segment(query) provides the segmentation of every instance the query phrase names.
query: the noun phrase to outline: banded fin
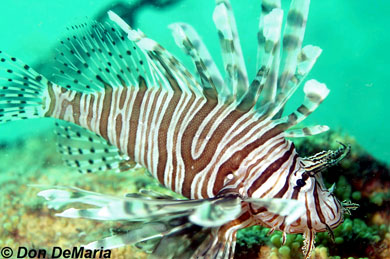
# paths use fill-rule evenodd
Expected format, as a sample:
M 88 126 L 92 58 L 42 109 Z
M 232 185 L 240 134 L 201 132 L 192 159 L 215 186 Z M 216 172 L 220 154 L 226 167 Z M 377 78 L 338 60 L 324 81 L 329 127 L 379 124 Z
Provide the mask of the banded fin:
M 137 164 L 127 156 L 121 154 L 117 147 L 110 144 L 102 137 L 86 129 L 69 122 L 60 121 L 56 123 L 56 133 L 58 137 L 58 148 L 65 163 L 70 167 L 78 169 L 79 172 L 84 173 L 94 173 L 92 172 L 111 170 L 117 172 L 129 170 Z
M 263 106 L 268 103 L 273 103 L 276 95 L 276 87 L 278 68 L 280 41 L 280 36 L 283 19 L 283 10 L 279 8 L 274 8 L 270 13 L 263 3 L 263 10 L 260 18 L 258 38 L 258 57 L 259 69 L 247 92 L 241 102 L 238 108 L 242 110 L 247 110 L 253 107 L 257 100 L 259 106 Z M 262 98 L 261 103 L 258 99 L 261 93 Z M 275 5 L 280 7 L 280 3 L 275 3 Z
M 262 80 L 262 82 L 264 85 L 264 90 L 262 94 L 262 100 L 257 101 L 257 106 L 262 106 L 268 103 L 274 103 L 276 98 L 278 77 L 280 61 L 280 33 L 282 28 L 283 14 L 282 9 L 275 9 L 266 17 L 264 27 L 265 25 L 264 31 L 266 39 L 266 47 L 270 49 L 265 51 L 265 58 L 264 62 L 267 62 L 267 69 L 269 69 L 267 77 Z
M 68 35 L 61 42 L 56 59 L 57 62 L 55 78 L 60 86 L 80 92 L 87 92 L 102 91 L 107 87 L 140 87 L 138 77 L 145 78 L 147 87 L 157 87 L 155 76 L 155 72 L 150 68 L 144 55 L 134 43 L 128 40 L 126 36 L 118 26 L 105 23 L 91 22 L 73 26 L 68 28 Z
M 254 109 L 258 114 L 258 116 L 264 116 L 280 118 L 285 104 L 308 74 L 321 53 L 321 49 L 315 46 L 309 45 L 301 48 L 303 37 L 305 24 L 307 17 L 309 0 L 298 0 L 292 2 L 287 16 L 287 22 L 283 36 L 283 41 L 282 58 L 280 62 L 280 31 L 282 20 L 282 11 L 280 8 L 280 1 L 276 0 L 268 0 L 262 3 L 262 15 L 260 19 L 258 37 L 258 64 L 259 70 L 246 95 L 246 98 L 249 104 L 242 101 L 242 106 L 253 106 L 252 99 L 255 94 L 261 92 L 255 99 L 256 103 Z M 250 88 L 255 85 L 254 89 Z
M 217 98 L 224 102 L 222 90 L 223 90 L 224 84 L 222 77 L 218 69 L 206 47 L 196 32 L 189 24 L 180 23 L 176 23 L 169 26 L 171 30 L 176 43 L 185 53 L 191 57 L 194 63 L 203 87 L 203 92 L 205 96 L 210 98 L 217 99 Z
M 305 96 L 303 104 L 298 107 L 296 111 L 295 111 L 283 119 L 287 119 L 286 127 L 289 128 L 299 123 L 304 120 L 307 116 L 311 114 L 328 95 L 329 91 L 325 84 L 320 83 L 313 79 L 306 82 L 304 86 L 304 90 Z
M 167 236 L 173 234 L 178 231 L 180 231 L 179 228 L 186 229 L 189 224 L 184 224 L 178 227 L 173 224 L 176 222 L 161 222 L 157 221 L 155 222 L 143 223 L 133 227 L 128 231 L 124 233 L 119 233 L 112 236 L 107 237 L 101 240 L 92 242 L 84 246 L 87 249 L 97 249 L 103 246 L 106 249 L 113 249 L 121 247 L 125 245 L 133 244 L 140 249 L 144 250 L 146 252 L 152 252 L 157 245 L 161 238 L 161 233 L 165 233 Z
M 153 253 L 152 257 L 157 258 L 184 255 L 187 257 L 201 255 L 205 257 L 216 255 L 224 255 L 227 259 L 234 255 L 235 239 L 235 219 L 242 214 L 242 201 L 251 202 L 264 207 L 278 214 L 286 216 L 291 211 L 295 221 L 297 214 L 293 210 L 300 210 L 300 205 L 294 200 L 270 199 L 243 199 L 236 195 L 230 195 L 201 200 L 159 199 L 152 199 L 150 195 L 136 194 L 127 195 L 127 197 L 118 197 L 87 191 L 72 187 L 54 186 L 56 187 L 39 192 L 38 195 L 46 199 L 49 207 L 57 210 L 64 206 L 74 204 L 80 205 L 84 204 L 95 206 L 91 208 L 83 209 L 70 208 L 56 215 L 59 216 L 73 218 L 84 218 L 98 220 L 116 220 L 133 224 L 128 231 L 121 232 L 101 240 L 90 243 L 85 247 L 91 249 L 103 246 L 107 249 L 115 248 L 130 244 L 134 244 Z M 178 249 L 166 249 L 173 241 Z M 224 242 L 220 244 L 220 236 L 223 232 Z M 228 224 L 233 224 L 231 229 Z
M 0 123 L 17 120 L 43 117 L 48 106 L 48 99 L 47 88 L 49 84 L 49 81 L 20 60 L 10 56 L 0 51 Z
M 206 242 L 209 235 L 210 235 L 211 229 L 207 228 L 202 228 L 198 226 L 194 225 L 188 225 L 184 223 L 181 228 L 168 235 L 165 235 L 156 245 L 152 253 L 149 257 L 150 259 L 171 258 L 198 258 L 194 254 L 194 249 L 200 245 Z M 213 258 L 208 255 L 207 254 L 208 258 Z
M 164 199 L 169 200 L 176 199 L 176 198 L 170 195 L 157 192 L 153 190 L 144 189 L 140 189 L 139 192 L 140 193 L 129 193 L 124 196 L 129 197 L 134 197 L 132 198 L 141 197 L 155 199 Z
M 233 101 L 240 100 L 247 90 L 249 85 L 248 80 L 247 72 L 240 43 L 235 20 L 229 0 L 216 0 L 216 7 L 213 13 L 213 20 L 218 32 L 222 52 L 222 56 L 224 67 L 226 73 L 225 78 L 225 82 L 227 83 L 226 92 L 222 95 L 231 97 Z
M 304 240 L 304 244 L 302 248 L 303 254 L 305 259 L 311 258 L 310 257 L 315 248 L 315 231 L 311 229 L 308 228 L 303 234 Z
M 297 66 L 297 70 L 295 74 L 288 83 L 289 84 L 288 91 L 283 92 L 278 90 L 275 101 L 273 103 L 269 101 L 269 106 L 262 104 L 262 98 L 256 104 L 255 109 L 259 114 L 259 116 L 264 114 L 270 117 L 280 118 L 283 111 L 284 106 L 289 99 L 295 92 L 312 68 L 322 51 L 319 47 L 311 45 L 306 45 L 301 51 L 299 55 L 299 62 Z
M 215 202 L 210 203 L 208 202 L 203 202 L 200 206 L 196 208 L 194 213 L 189 216 L 190 221 L 195 224 L 204 227 L 214 227 L 223 225 L 230 221 L 235 219 L 240 214 L 241 210 L 241 200 L 236 196 L 223 196 L 220 198 L 215 198 Z
M 180 91 L 189 93 L 193 93 L 201 95 L 203 90 L 202 88 L 192 75 L 174 56 L 159 44 L 145 35 L 141 30 L 133 30 L 126 22 L 113 12 L 109 10 L 108 14 L 109 18 L 114 22 L 127 34 L 127 38 L 136 44 L 143 52 L 148 60 L 148 63 L 159 76 L 160 84 L 164 87 L 168 87 L 175 91 Z
M 307 75 L 311 70 L 317 60 L 321 54 L 322 53 L 322 49 L 317 46 L 310 45 L 304 46 L 297 57 L 298 61 L 296 73 L 296 77 L 300 77 L 298 82 L 301 82 Z
M 96 206 L 99 208 L 80 209 L 70 208 L 57 215 L 62 217 L 79 218 L 85 218 L 97 220 L 123 220 L 137 222 L 142 221 L 146 222 L 157 218 L 172 215 L 187 215 L 192 223 L 209 228 L 214 221 L 214 227 L 224 224 L 234 219 L 241 210 L 240 200 L 235 196 L 228 196 L 224 197 L 199 200 L 177 200 L 151 199 L 142 195 L 129 197 L 115 197 L 87 191 L 72 187 L 64 187 L 58 186 L 53 189 L 42 191 L 37 195 L 44 197 L 48 202 L 49 207 L 57 209 L 65 205 L 75 203 L 82 203 Z
M 276 15 L 280 7 L 280 0 L 267 0 L 262 3 L 262 15 L 260 19 L 258 37 L 258 63 L 259 71 L 255 79 L 252 84 L 261 91 L 261 95 L 255 98 L 256 103 L 254 107 L 258 117 L 268 117 L 276 119 L 281 118 L 285 104 L 309 73 L 321 52 L 320 48 L 310 45 L 301 48 L 304 35 L 310 0 L 292 0 L 287 16 L 287 21 L 284 29 L 282 46 L 279 45 L 281 22 L 281 15 Z M 266 47 L 267 33 L 269 38 L 274 40 L 268 40 L 269 49 L 273 49 L 271 55 L 267 55 Z M 256 91 L 251 92 L 251 87 L 246 95 L 254 95 Z M 250 105 L 242 102 L 243 106 L 248 109 Z M 319 126 L 315 126 L 315 132 L 320 132 Z M 294 135 L 305 135 L 296 131 Z M 251 100 L 252 97 L 246 99 Z
M 281 116 L 284 106 L 288 99 L 292 96 L 311 70 L 321 53 L 322 49 L 316 46 L 310 45 L 306 45 L 301 51 L 298 56 L 298 61 L 296 73 L 290 79 L 287 83 L 288 85 L 288 89 L 284 89 L 287 91 L 278 91 L 275 102 L 275 106 L 270 116 L 274 116 L 277 113 L 279 113 L 277 117 L 279 118 Z
M 314 126 L 306 127 L 299 129 L 293 129 L 285 131 L 285 137 L 294 138 L 310 136 L 320 134 L 329 130 L 329 128 L 328 126 L 320 125 L 316 125 Z
M 268 51 L 269 49 L 266 45 L 267 38 L 266 35 L 269 34 L 265 31 L 269 30 L 268 26 L 271 26 L 271 28 L 277 28 L 276 24 L 268 23 L 266 17 L 270 17 L 269 14 L 275 10 L 281 8 L 281 4 L 280 0 L 263 0 L 261 4 L 261 13 L 259 19 L 259 23 L 257 35 L 257 41 L 258 45 L 257 50 L 257 62 L 256 67 L 261 69 L 261 67 L 269 62 L 264 62 L 264 60 L 267 60 L 263 58 L 267 49 Z M 280 37 L 280 31 L 278 37 L 279 39 Z M 271 31 L 275 31 L 273 30 L 271 29 Z
M 99 249 L 103 247 L 106 249 L 112 249 L 131 244 L 149 254 L 148 258 L 154 259 L 165 258 L 191 258 L 194 252 L 193 249 L 197 247 L 210 235 L 210 228 L 204 228 L 191 224 L 184 216 L 171 219 L 166 219 L 163 221 L 158 221 L 139 224 L 135 225 L 127 231 L 123 233 L 116 234 L 98 241 L 92 242 L 83 247 L 87 249 Z
M 287 20 L 285 28 L 283 35 L 283 45 L 281 58 L 280 65 L 281 68 L 280 77 L 278 80 L 278 88 L 281 93 L 285 93 L 289 91 L 288 83 L 295 74 L 298 60 L 298 55 L 301 50 L 301 48 L 305 31 L 309 8 L 310 0 L 292 0 L 287 16 Z

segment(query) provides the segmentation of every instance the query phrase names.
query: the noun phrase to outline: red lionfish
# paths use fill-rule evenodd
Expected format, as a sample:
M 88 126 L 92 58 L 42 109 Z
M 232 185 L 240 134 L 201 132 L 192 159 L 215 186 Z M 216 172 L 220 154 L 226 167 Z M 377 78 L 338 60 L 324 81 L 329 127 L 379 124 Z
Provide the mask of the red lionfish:
M 286 116 L 282 115 L 285 104 L 308 74 L 321 52 L 320 48 L 312 45 L 302 46 L 310 0 L 292 0 L 282 33 L 283 17 L 280 0 L 263 0 L 258 35 L 257 74 L 250 84 L 229 0 L 217 0 L 213 18 L 220 40 L 225 77 L 222 77 L 206 47 L 194 29 L 189 24 L 177 23 L 170 26 L 176 43 L 194 61 L 198 80 L 169 52 L 139 30 L 134 30 L 112 11 L 108 13 L 111 21 L 104 23 L 92 22 L 70 27 L 69 37 L 60 43 L 56 79 L 60 84 L 53 83 L 17 59 L 1 52 L 0 120 L 4 122 L 14 120 L 47 117 L 58 118 L 59 148 L 67 163 L 83 172 L 106 170 L 125 171 L 135 162 L 145 167 L 163 185 L 189 199 L 177 199 L 151 191 L 144 191 L 124 197 L 114 197 L 70 187 L 56 187 L 39 192 L 53 209 L 73 203 L 89 204 L 92 208 L 82 209 L 70 208 L 57 215 L 65 217 L 138 222 L 133 229 L 89 244 L 88 248 L 114 248 L 129 244 L 138 244 L 158 258 L 233 258 L 236 234 L 239 229 L 258 224 L 285 233 L 303 233 L 305 240 L 303 250 L 307 259 L 313 250 L 315 233 L 327 231 L 332 235 L 332 229 L 343 223 L 343 215 L 358 206 L 349 202 L 340 202 L 323 183 L 321 171 L 335 164 L 347 155 L 350 147 L 345 145 L 334 151 L 324 151 L 310 157 L 299 158 L 292 142 L 286 139 L 318 134 L 329 129 L 325 126 L 293 128 L 314 111 L 330 92 L 325 85 L 314 80 L 307 81 L 304 85 L 305 100 L 297 109 Z

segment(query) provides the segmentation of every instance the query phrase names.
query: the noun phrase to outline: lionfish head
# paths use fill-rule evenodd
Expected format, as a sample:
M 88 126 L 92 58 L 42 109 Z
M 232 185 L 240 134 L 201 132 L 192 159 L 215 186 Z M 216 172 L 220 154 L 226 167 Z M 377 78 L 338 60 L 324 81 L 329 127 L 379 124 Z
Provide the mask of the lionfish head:
M 298 199 L 304 201 L 306 212 L 305 218 L 307 227 L 317 232 L 321 232 L 328 231 L 333 239 L 333 234 L 331 229 L 335 228 L 343 222 L 343 217 L 344 213 L 350 214 L 350 209 L 356 209 L 357 205 L 345 201 L 341 203 L 333 193 L 335 187 L 334 183 L 329 189 L 325 187 L 321 173 L 324 170 L 338 163 L 350 153 L 350 146 L 340 143 L 341 147 L 336 150 L 323 151 L 313 156 L 301 159 L 299 169 L 296 175 L 298 176 L 295 183 L 294 192 Z
M 302 214 L 297 220 L 284 228 L 283 231 L 290 233 L 303 233 L 307 230 L 311 230 L 315 232 L 322 232 L 326 231 L 331 232 L 331 229 L 333 229 L 340 225 L 343 221 L 343 216 L 344 212 L 343 205 L 333 193 L 334 185 L 329 189 L 326 188 L 323 182 L 321 172 L 313 176 L 309 176 L 311 172 L 302 167 L 301 167 L 291 181 L 294 186 L 292 189 L 292 198 L 302 202 L 304 205 Z
M 334 238 L 332 230 L 342 223 L 344 213 L 350 213 L 350 209 L 356 209 L 358 205 L 348 202 L 340 202 L 333 193 L 334 185 L 329 189 L 325 187 L 321 172 L 342 160 L 350 152 L 350 147 L 342 144 L 342 146 L 336 150 L 324 151 L 310 157 L 302 158 L 295 156 L 290 165 L 285 170 L 286 181 L 282 182 L 278 180 L 274 181 L 274 186 L 269 186 L 265 189 L 263 185 L 256 190 L 252 192 L 252 199 L 269 197 L 276 198 L 280 198 L 298 202 L 289 208 L 290 212 L 288 216 L 278 213 L 274 213 L 260 204 L 250 203 L 250 208 L 252 215 L 259 224 L 271 228 L 271 231 L 280 230 L 286 233 L 303 233 L 305 238 L 304 253 L 309 256 L 314 246 L 314 238 L 316 232 L 323 232 L 327 231 L 332 239 Z M 272 192 L 277 189 L 277 193 Z M 277 188 L 278 184 L 280 188 Z
M 300 201 L 304 203 L 304 212 L 298 220 L 285 227 L 284 231 L 291 233 L 304 233 L 309 230 L 314 232 L 322 232 L 327 231 L 333 239 L 332 229 L 338 227 L 343 221 L 343 217 L 344 213 L 350 213 L 350 209 L 356 209 L 358 205 L 348 202 L 340 202 L 333 193 L 335 185 L 329 188 L 326 188 L 322 177 L 321 172 L 330 167 L 336 164 L 349 154 L 351 146 L 340 143 L 341 147 L 336 150 L 323 151 L 313 156 L 299 159 L 299 165 L 294 173 L 294 177 L 291 177 L 290 184 L 292 186 L 292 194 L 291 198 Z

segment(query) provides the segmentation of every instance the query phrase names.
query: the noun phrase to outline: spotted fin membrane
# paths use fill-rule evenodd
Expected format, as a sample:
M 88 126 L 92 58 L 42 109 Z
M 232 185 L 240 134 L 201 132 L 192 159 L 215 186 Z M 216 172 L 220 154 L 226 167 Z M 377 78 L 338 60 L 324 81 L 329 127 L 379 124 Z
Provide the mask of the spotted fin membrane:
M 42 117 L 44 114 L 44 96 L 46 87 L 49 81 L 36 72 L 29 66 L 14 57 L 12 57 L 0 51 L 0 113 L 0 123 L 17 120 Z
M 58 121 L 56 124 L 56 134 L 58 137 L 58 148 L 65 163 L 69 166 L 76 169 L 82 173 L 92 173 L 98 171 L 113 171 L 117 172 L 126 171 L 136 166 L 136 163 L 127 156 L 123 155 L 118 149 L 118 148 L 110 144 L 102 137 L 92 132 L 74 124 L 62 121 Z

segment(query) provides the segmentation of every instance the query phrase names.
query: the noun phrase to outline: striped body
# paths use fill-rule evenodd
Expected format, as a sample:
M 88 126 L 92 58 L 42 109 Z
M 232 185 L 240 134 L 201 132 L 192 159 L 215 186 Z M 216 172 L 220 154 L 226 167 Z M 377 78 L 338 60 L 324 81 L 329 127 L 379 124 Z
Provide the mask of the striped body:
M 104 93 L 83 94 L 53 85 L 49 91 L 51 100 L 45 115 L 75 123 L 102 136 L 138 163 L 144 166 L 165 186 L 189 198 L 207 198 L 216 196 L 223 188 L 247 196 L 270 197 L 267 195 L 253 192 L 270 177 L 270 184 L 275 184 L 275 179 L 269 176 L 278 175 L 277 182 L 283 185 L 286 178 L 283 173 L 293 159 L 295 153 L 292 143 L 284 139 L 282 131 L 268 119 L 259 122 L 252 112 L 244 113 L 228 105 L 222 105 L 199 96 L 165 91 L 160 89 L 152 89 L 129 87 L 108 88 Z M 244 186 L 255 186 L 248 189 Z M 279 170 L 279 174 L 273 174 Z M 284 155 L 279 158 L 278 154 Z M 270 165 L 269 169 L 265 170 Z
M 302 177 L 302 159 L 298 157 L 292 142 L 285 139 L 282 128 L 284 124 L 277 124 L 266 118 L 261 121 L 251 112 L 242 112 L 229 105 L 220 105 L 203 97 L 181 93 L 169 92 L 165 90 L 130 87 L 107 88 L 103 93 L 83 94 L 56 86 L 52 86 L 50 106 L 45 115 L 75 123 L 100 135 L 116 146 L 136 162 L 146 167 L 160 183 L 180 194 L 192 199 L 212 198 L 217 195 L 233 193 L 244 197 L 261 198 L 285 198 L 305 201 L 307 210 L 317 214 L 317 227 L 314 228 L 313 216 L 306 215 L 302 221 L 285 227 L 283 217 L 251 204 L 244 206 L 242 219 L 234 223 L 233 228 L 257 224 L 291 233 L 302 233 L 309 227 L 318 232 L 326 230 L 325 223 L 333 228 L 342 222 L 337 215 L 341 212 L 341 204 L 335 199 L 337 206 L 335 211 L 328 202 L 323 200 L 323 192 L 328 192 L 320 182 L 310 181 L 305 188 L 311 186 L 309 194 L 296 188 L 296 181 Z M 324 213 L 329 219 L 325 220 Z

